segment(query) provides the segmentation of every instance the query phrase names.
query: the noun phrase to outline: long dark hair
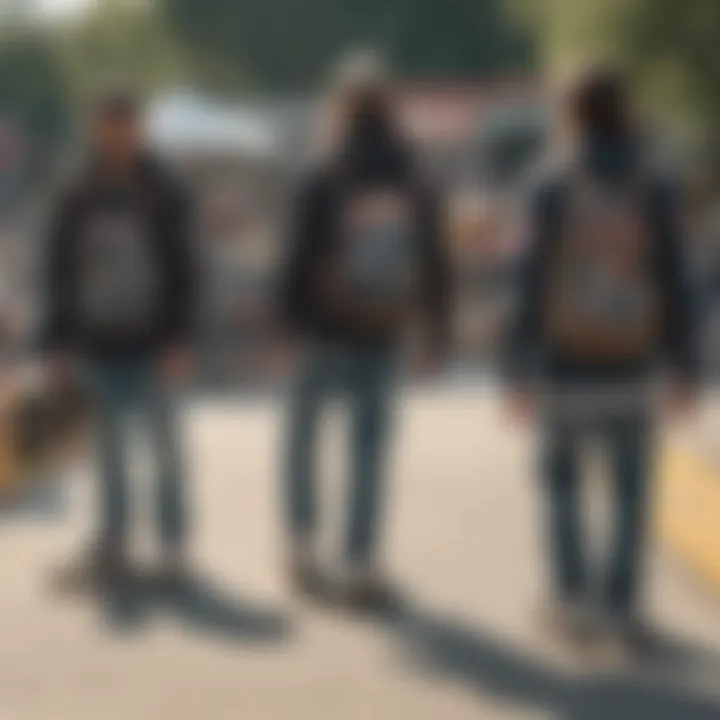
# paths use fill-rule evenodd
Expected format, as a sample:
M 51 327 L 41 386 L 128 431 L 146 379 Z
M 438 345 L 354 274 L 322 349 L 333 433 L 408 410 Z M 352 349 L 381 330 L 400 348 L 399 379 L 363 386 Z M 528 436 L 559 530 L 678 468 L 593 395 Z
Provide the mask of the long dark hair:
M 350 173 L 372 178 L 376 176 L 400 178 L 406 176 L 410 168 L 410 150 L 409 143 L 397 117 L 390 91 L 380 86 L 368 86 L 356 89 L 347 100 L 343 147 L 341 154 L 341 161 Z
M 568 97 L 568 108 L 571 121 L 580 135 L 586 137 L 607 137 L 626 138 L 634 134 L 634 126 L 627 87 L 623 75 L 615 68 L 604 65 L 586 70 L 571 86 Z

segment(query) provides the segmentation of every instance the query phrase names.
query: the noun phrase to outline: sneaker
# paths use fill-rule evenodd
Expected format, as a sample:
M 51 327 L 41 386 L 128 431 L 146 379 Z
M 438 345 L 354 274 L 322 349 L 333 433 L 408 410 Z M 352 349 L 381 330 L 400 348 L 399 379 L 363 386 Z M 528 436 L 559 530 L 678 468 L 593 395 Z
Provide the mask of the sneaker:
M 619 661 L 635 661 L 647 659 L 658 646 L 658 637 L 652 627 L 639 618 L 635 617 L 611 617 L 605 621 L 605 635 L 606 655 Z
M 391 585 L 380 573 L 371 569 L 361 568 L 349 572 L 346 577 L 341 580 L 333 594 L 336 600 L 342 605 L 349 608 L 362 611 L 378 611 L 390 609 L 397 603 L 398 597 Z
M 540 615 L 541 624 L 544 630 L 553 636 L 582 649 L 587 648 L 597 639 L 599 632 L 597 619 L 586 602 L 578 600 L 555 600 L 542 607 Z
M 127 582 L 131 574 L 128 562 L 121 551 L 97 545 L 59 571 L 53 579 L 53 585 L 56 591 L 62 594 L 80 594 L 96 592 L 110 586 L 114 586 Z
M 106 587 L 102 595 L 106 614 L 106 619 L 112 629 L 124 632 L 137 630 L 143 625 L 146 618 L 147 605 L 141 593 L 138 592 L 138 585 L 133 582 L 124 581 Z
M 153 583 L 160 592 L 174 594 L 181 593 L 188 589 L 193 585 L 194 579 L 193 573 L 187 560 L 183 554 L 173 553 L 166 557 L 156 572 Z
M 291 550 L 288 565 L 288 573 L 290 584 L 294 591 L 302 596 L 315 597 L 322 593 L 324 584 L 310 543 L 302 541 L 294 544 Z

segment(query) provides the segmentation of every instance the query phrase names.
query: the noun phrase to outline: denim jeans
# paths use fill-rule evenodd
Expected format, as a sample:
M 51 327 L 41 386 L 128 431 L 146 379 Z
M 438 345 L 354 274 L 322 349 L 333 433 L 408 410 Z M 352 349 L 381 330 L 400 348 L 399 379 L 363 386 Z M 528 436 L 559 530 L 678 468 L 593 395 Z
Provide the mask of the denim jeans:
M 90 376 L 96 402 L 99 452 L 100 545 L 115 550 L 122 550 L 128 538 L 130 502 L 130 478 L 128 472 L 128 458 L 130 451 L 128 433 L 135 419 L 141 422 L 148 442 L 156 460 L 157 472 L 155 489 L 157 521 L 162 541 L 167 549 L 174 549 L 182 543 L 185 532 L 185 499 L 176 424 L 176 414 L 171 391 L 162 382 L 150 361 L 105 361 L 92 363 Z
M 613 531 L 610 557 L 603 583 L 603 600 L 605 608 L 612 614 L 623 615 L 633 612 L 637 599 L 643 545 L 650 508 L 648 494 L 650 482 L 651 437 L 650 422 L 644 415 L 630 413 L 623 416 L 610 417 L 594 421 L 571 423 L 550 423 L 544 438 L 543 457 L 543 471 L 548 497 L 548 525 L 551 561 L 557 593 L 563 599 L 581 599 L 589 592 L 590 572 L 584 550 L 581 523 L 580 492 L 583 454 L 588 442 L 598 443 L 610 466 L 613 509 Z
M 337 346 L 325 346 L 314 349 L 299 375 L 292 396 L 289 429 L 286 476 L 287 508 L 291 533 L 295 539 L 308 539 L 314 534 L 316 527 L 316 484 L 315 459 L 322 414 L 328 402 L 337 397 L 345 399 L 352 417 L 350 513 L 349 525 L 345 547 L 348 560 L 362 564 L 370 562 L 374 553 L 383 487 L 384 455 L 388 440 L 388 422 L 396 376 L 396 353 L 390 349 L 366 349 Z

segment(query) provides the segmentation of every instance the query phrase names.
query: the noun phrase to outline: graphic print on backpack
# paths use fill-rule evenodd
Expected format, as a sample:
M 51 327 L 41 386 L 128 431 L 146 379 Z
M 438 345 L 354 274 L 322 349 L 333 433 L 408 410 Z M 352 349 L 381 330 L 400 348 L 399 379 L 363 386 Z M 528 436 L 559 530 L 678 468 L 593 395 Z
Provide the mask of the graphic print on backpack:
M 155 265 L 144 226 L 139 217 L 130 211 L 109 211 L 99 212 L 89 219 L 82 236 L 80 259 L 81 315 L 84 325 L 89 329 L 102 332 L 113 331 L 127 332 L 144 331 L 152 322 L 157 294 Z
M 407 198 L 399 192 L 385 191 L 363 194 L 352 198 L 346 207 L 343 217 L 343 239 L 340 261 L 340 275 L 350 301 L 358 307 L 362 306 L 373 312 L 384 312 L 390 315 L 399 315 L 409 306 L 416 286 L 416 259 L 415 236 L 410 205 Z
M 558 257 L 550 277 L 549 329 L 552 340 L 562 349 L 580 357 L 589 356 L 599 359 L 630 359 L 650 349 L 657 338 L 660 316 L 657 289 L 652 277 L 648 225 L 643 197 L 634 186 L 605 190 L 584 179 L 569 188 Z

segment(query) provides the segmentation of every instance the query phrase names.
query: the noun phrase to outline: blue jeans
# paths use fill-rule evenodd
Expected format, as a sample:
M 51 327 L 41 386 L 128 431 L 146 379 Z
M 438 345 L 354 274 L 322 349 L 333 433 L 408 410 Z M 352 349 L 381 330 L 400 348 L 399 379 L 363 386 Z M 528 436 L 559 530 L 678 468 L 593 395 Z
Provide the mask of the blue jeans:
M 544 438 L 543 459 L 543 472 L 548 494 L 548 524 L 552 566 L 557 592 L 561 598 L 571 600 L 582 599 L 589 591 L 589 574 L 582 539 L 580 496 L 582 454 L 588 442 L 597 442 L 607 457 L 611 468 L 614 509 L 614 526 L 610 560 L 603 588 L 604 606 L 613 614 L 622 615 L 632 613 L 637 597 L 643 544 L 650 507 L 648 495 L 650 480 L 651 436 L 649 419 L 639 414 L 629 414 L 586 423 L 551 423 Z
M 127 463 L 128 457 L 128 432 L 134 419 L 140 420 L 145 426 L 147 439 L 155 456 L 158 471 L 156 485 L 158 524 L 162 540 L 167 549 L 175 549 L 182 543 L 185 532 L 185 499 L 176 424 L 176 415 L 171 391 L 163 383 L 150 361 L 105 361 L 92 363 L 90 377 L 96 400 L 99 449 L 100 544 L 114 550 L 121 550 L 127 541 L 130 503 L 130 486 Z
M 308 539 L 316 530 L 316 483 L 315 462 L 317 435 L 323 411 L 330 400 L 339 396 L 347 401 L 352 418 L 351 479 L 349 525 L 346 543 L 346 551 L 349 561 L 368 564 L 373 556 L 383 487 L 384 455 L 388 440 L 388 422 L 396 376 L 396 353 L 390 349 L 364 349 L 336 346 L 323 346 L 315 349 L 300 373 L 292 397 L 286 475 L 286 490 L 290 530 L 295 539 Z

